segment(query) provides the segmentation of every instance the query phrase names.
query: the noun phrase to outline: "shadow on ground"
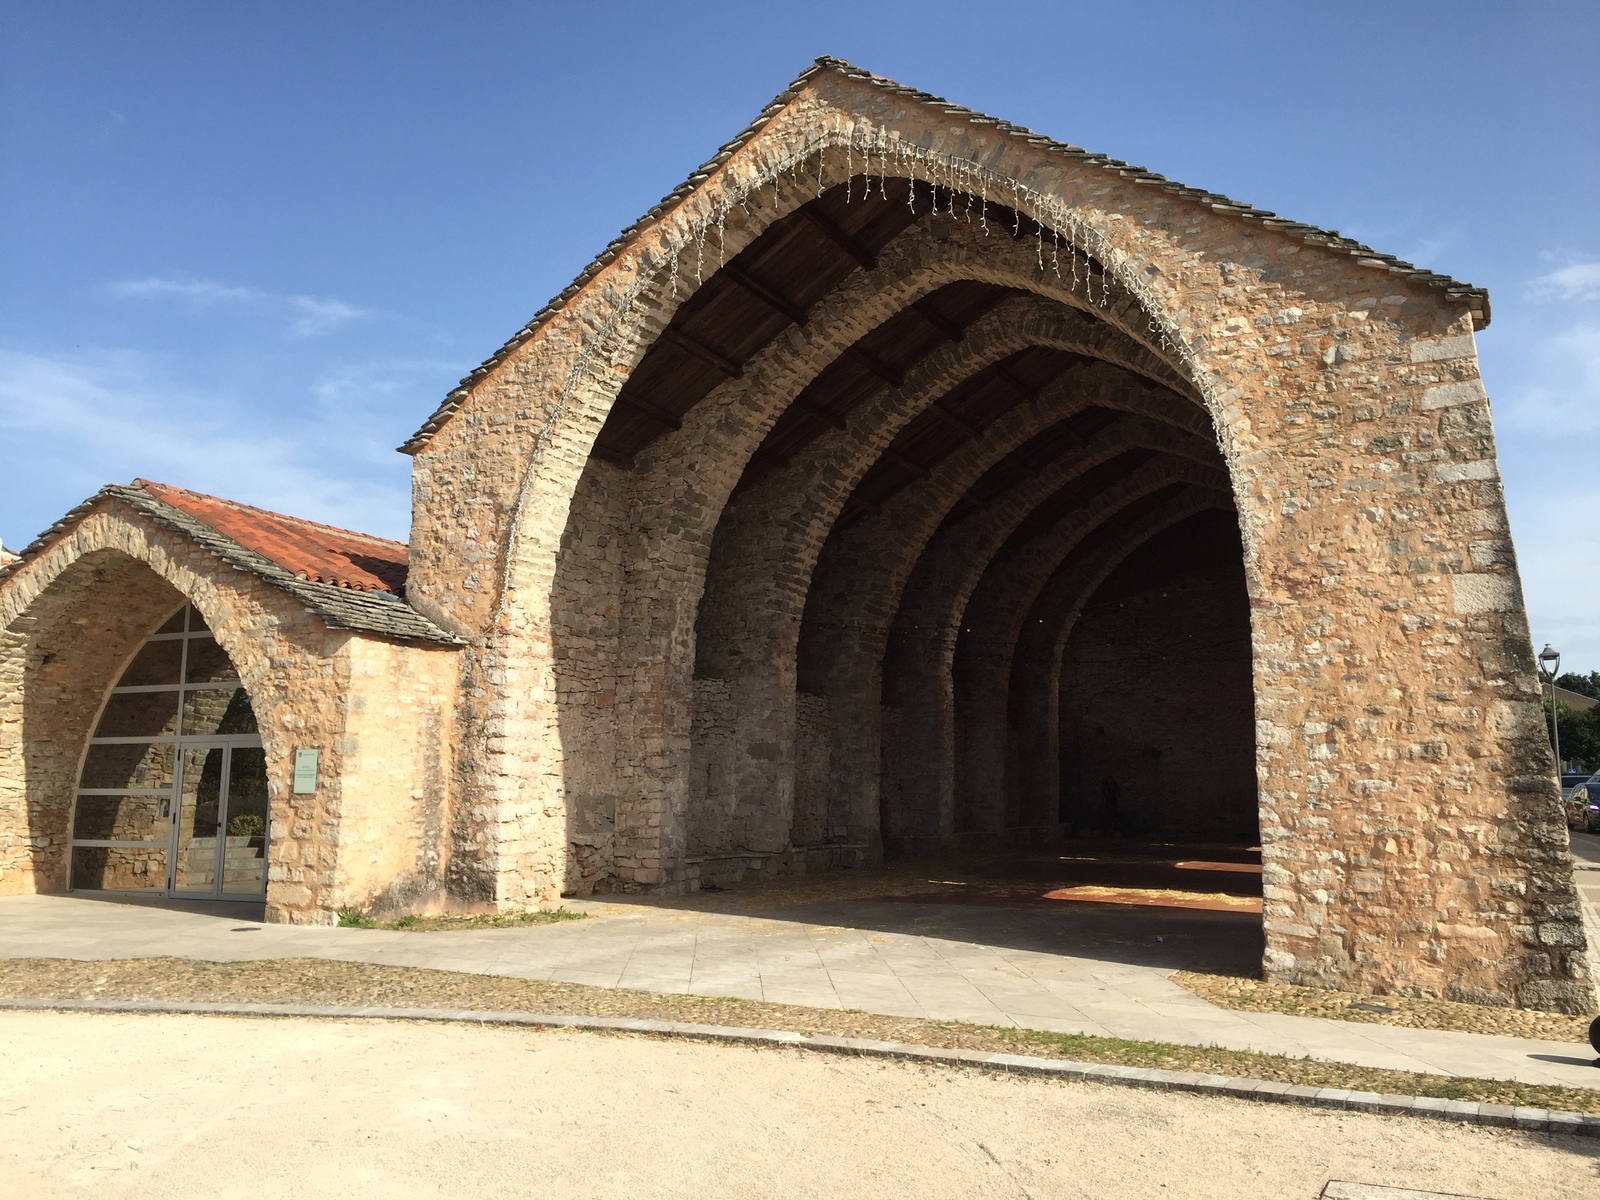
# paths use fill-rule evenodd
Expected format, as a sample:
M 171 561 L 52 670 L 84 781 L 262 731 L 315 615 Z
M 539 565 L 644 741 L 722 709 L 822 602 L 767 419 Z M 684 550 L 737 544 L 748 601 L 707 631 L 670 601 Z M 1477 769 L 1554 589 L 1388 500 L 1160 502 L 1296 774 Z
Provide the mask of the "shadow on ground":
M 1253 911 L 1214 911 L 1191 904 L 1245 904 L 1261 894 L 1258 853 L 1242 847 L 1073 842 L 1058 853 L 890 863 L 880 867 L 828 870 L 807 875 L 745 881 L 719 892 L 676 897 L 642 894 L 593 897 L 617 905 L 735 914 L 962 942 L 1162 969 L 1253 976 L 1259 973 L 1264 946 L 1260 914 Z M 1087 888 L 1123 891 L 1140 903 L 1111 903 L 1051 898 L 1051 894 Z

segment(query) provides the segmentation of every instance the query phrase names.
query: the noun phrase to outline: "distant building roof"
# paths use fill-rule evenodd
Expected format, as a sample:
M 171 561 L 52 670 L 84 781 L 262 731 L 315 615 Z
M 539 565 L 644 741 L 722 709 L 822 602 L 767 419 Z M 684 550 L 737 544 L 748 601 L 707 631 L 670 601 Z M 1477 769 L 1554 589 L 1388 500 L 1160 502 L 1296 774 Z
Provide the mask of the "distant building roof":
M 1586 711 L 1596 706 L 1600 701 L 1557 685 L 1554 689 L 1557 700 L 1566 707 L 1575 711 Z

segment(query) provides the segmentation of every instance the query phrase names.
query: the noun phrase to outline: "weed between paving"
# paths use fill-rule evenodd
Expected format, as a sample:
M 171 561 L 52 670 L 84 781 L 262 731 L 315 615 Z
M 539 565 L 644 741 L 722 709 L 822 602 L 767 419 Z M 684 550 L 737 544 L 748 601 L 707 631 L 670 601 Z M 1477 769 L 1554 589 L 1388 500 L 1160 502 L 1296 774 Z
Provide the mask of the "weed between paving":
M 447 1008 L 631 1018 L 792 1031 L 979 1051 L 1029 1054 L 1091 1062 L 1207 1073 L 1325 1087 L 1586 1112 L 1600 1111 L 1600 1090 L 1444 1077 L 1229 1050 L 994 1027 L 723 998 L 671 995 L 444 971 L 311 959 L 288 959 L 217 963 L 171 958 L 102 961 L 18 959 L 0 961 L 0 997 L 46 1000 L 81 999 Z

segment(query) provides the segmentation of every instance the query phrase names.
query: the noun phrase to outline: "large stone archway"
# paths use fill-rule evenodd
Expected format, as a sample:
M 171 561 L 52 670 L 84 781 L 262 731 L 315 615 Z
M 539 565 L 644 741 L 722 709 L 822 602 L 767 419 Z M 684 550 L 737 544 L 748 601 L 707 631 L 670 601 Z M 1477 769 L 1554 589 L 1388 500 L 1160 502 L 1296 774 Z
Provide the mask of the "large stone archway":
M 1025 291 L 1103 338 L 1074 352 L 1129 372 L 1212 435 L 1216 469 L 1238 518 L 1250 618 L 1269 969 L 1279 979 L 1479 994 L 1565 1007 L 1589 1003 L 1563 843 L 1472 333 L 1488 320 L 1483 293 L 1323 233 L 1047 140 L 828 61 L 801 78 L 755 125 L 621 239 L 570 290 L 460 388 L 407 448 L 416 456 L 411 603 L 464 635 L 463 783 L 476 885 L 485 897 L 514 905 L 570 886 L 691 887 L 716 853 L 794 868 L 830 843 L 875 853 L 860 835 L 878 824 L 874 738 L 836 737 L 839 712 L 875 710 L 885 632 L 929 604 L 916 573 L 934 576 L 941 528 L 993 502 L 976 483 L 1016 448 L 985 436 L 1006 411 L 960 390 L 996 363 L 976 354 L 984 312 Z M 738 754 L 723 785 L 759 844 L 689 845 L 696 741 L 713 725 L 695 660 L 724 694 Z M 1005 631 L 962 661 L 995 665 L 968 707 L 992 727 L 1019 695 L 1052 696 L 1060 648 L 1020 649 Z M 993 538 L 978 553 L 977 592 L 936 606 L 946 626 L 978 613 L 1015 627 L 1045 584 L 988 570 Z M 844 657 L 804 637 L 805 612 L 850 624 Z M 1124 474 L 1171 455 L 1145 438 Z M 954 642 L 928 661 L 932 679 L 956 670 Z M 1004 808 L 973 765 L 978 809 Z M 1048 380 L 1017 379 L 1020 402 L 1036 405 Z M 902 533 L 907 543 L 878 558 L 860 551 Z M 1078 450 L 1069 436 L 1036 473 Z M 1044 657 L 1042 686 L 1016 677 Z M 919 521 L 897 530 L 885 514 L 914 511 Z M 1008 489 L 1026 524 L 1030 492 Z

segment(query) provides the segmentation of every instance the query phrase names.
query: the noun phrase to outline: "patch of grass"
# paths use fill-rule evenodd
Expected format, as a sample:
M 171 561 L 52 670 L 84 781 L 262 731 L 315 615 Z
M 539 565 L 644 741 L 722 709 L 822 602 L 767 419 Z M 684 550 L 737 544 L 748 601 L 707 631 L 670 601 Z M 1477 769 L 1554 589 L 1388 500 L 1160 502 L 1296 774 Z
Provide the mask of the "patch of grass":
M 1412 1073 L 1251 1052 L 987 1026 L 718 997 L 672 995 L 498 976 L 314 959 L 278 959 L 220 963 L 164 958 L 98 961 L 51 959 L 0 960 L 0 996 L 37 999 L 106 999 L 452 1008 L 480 1011 L 624 1017 L 824 1034 L 927 1046 L 1067 1058 L 1072 1060 L 1235 1076 L 1303 1085 L 1600 1113 L 1600 1090 Z
M 424 932 L 478 928 L 503 928 L 548 924 L 587 919 L 587 914 L 561 909 L 542 909 L 504 914 L 488 914 L 469 916 L 423 916 L 412 914 L 386 921 L 372 918 L 352 907 L 339 909 L 338 926 L 343 927 Z
M 1416 1028 L 1424 1028 L 1580 1043 L 1587 1042 L 1590 1017 L 1502 1007 L 1493 1007 L 1435 998 L 1363 994 L 1268 982 L 1252 978 L 1179 971 L 1170 980 L 1217 1006 L 1244 1011 L 1260 1011 Z

